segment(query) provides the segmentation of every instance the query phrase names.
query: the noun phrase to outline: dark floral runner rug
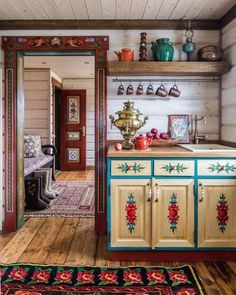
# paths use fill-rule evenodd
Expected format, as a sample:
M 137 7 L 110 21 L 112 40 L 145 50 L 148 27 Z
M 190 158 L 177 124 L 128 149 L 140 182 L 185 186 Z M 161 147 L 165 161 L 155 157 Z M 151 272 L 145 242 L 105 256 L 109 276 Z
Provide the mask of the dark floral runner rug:
M 47 295 L 98 294 L 135 294 L 179 295 L 204 295 L 206 294 L 196 272 L 190 265 L 186 265 L 179 267 L 164 267 L 160 266 L 146 267 L 139 266 L 133 267 L 126 267 L 122 268 L 78 266 L 79 267 L 61 266 L 52 266 L 16 264 L 10 265 L 0 265 L 1 290 L 0 294 L 5 295 Z

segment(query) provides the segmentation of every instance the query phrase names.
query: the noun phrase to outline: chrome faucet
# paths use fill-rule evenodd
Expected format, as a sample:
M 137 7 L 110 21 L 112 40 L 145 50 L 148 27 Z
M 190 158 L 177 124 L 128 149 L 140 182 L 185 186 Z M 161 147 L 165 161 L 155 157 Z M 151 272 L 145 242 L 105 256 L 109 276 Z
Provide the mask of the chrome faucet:
M 204 116 L 198 117 L 196 114 L 194 117 L 194 131 L 193 140 L 195 144 L 199 144 L 199 140 L 204 139 L 202 140 L 206 140 L 209 137 L 206 135 L 199 135 L 198 130 L 198 123 L 199 121 L 203 121 L 203 124 L 206 125 L 206 117 Z

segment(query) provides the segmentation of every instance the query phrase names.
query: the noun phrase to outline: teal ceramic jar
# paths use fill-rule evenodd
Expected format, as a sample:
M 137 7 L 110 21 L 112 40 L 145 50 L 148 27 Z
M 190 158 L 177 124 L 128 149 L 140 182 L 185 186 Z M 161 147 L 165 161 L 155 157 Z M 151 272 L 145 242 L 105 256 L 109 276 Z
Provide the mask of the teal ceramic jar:
M 162 39 L 157 39 L 156 42 L 152 42 L 152 46 L 153 58 L 155 61 L 171 61 L 173 60 L 174 50 L 173 46 L 169 38 L 160 38 Z

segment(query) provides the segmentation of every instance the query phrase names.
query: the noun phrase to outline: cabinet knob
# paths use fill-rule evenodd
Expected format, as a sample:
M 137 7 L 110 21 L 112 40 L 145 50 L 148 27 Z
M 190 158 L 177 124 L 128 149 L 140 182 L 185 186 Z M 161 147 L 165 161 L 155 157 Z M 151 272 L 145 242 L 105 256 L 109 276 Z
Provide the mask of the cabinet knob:
M 159 200 L 160 192 L 160 188 L 158 184 L 156 183 L 155 185 L 156 189 L 156 193 L 155 202 L 158 202 Z
M 199 183 L 200 193 L 200 195 L 199 202 L 203 202 L 204 198 L 204 187 L 202 183 Z
M 147 201 L 150 202 L 152 197 L 152 191 L 150 185 L 150 183 L 147 183 L 148 190 L 147 193 Z

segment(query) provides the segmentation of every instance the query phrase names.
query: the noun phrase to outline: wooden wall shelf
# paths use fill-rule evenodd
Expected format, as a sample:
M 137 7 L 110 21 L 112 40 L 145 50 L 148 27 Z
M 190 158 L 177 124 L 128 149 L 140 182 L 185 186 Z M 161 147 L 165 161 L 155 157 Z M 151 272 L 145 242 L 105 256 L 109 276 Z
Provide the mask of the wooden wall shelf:
M 108 75 L 113 76 L 125 76 L 130 75 L 138 76 L 136 75 L 142 76 L 147 75 L 151 76 L 156 75 L 160 75 L 171 76 L 169 75 L 178 76 L 219 76 L 227 72 L 230 67 L 229 63 L 225 62 L 207 62 L 193 61 L 189 62 L 181 61 L 166 62 L 148 61 L 139 62 L 139 61 L 128 62 L 114 61 L 108 61 Z

